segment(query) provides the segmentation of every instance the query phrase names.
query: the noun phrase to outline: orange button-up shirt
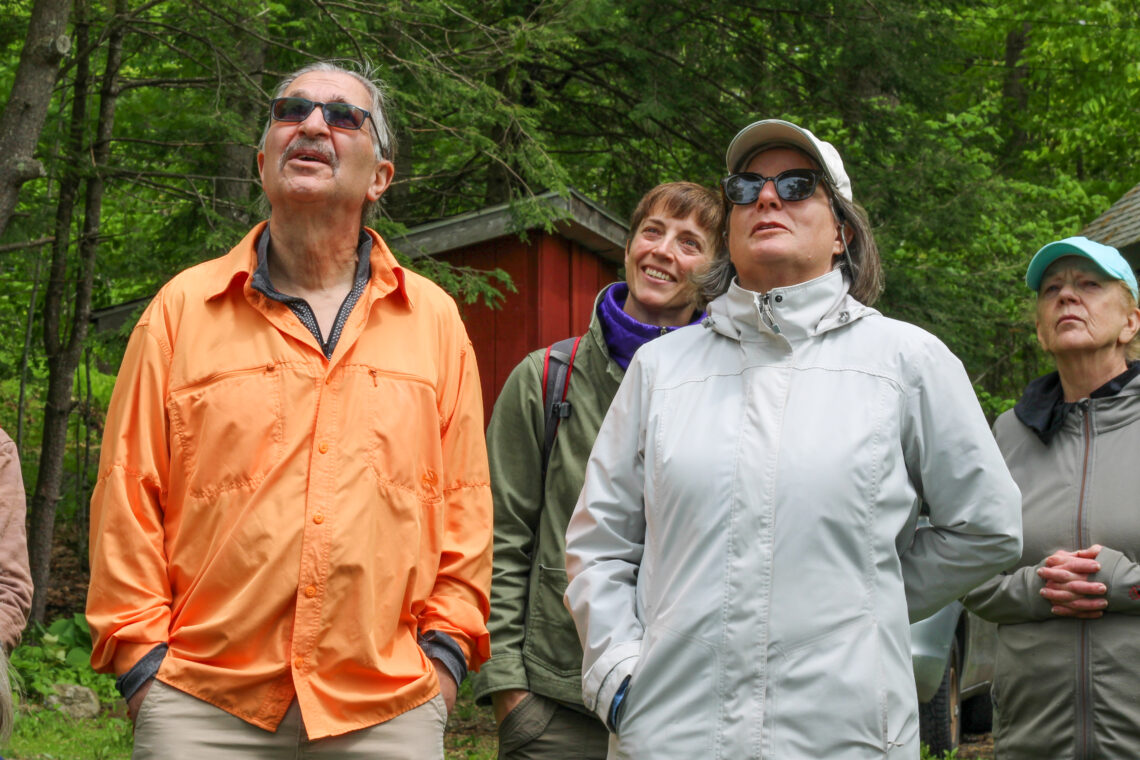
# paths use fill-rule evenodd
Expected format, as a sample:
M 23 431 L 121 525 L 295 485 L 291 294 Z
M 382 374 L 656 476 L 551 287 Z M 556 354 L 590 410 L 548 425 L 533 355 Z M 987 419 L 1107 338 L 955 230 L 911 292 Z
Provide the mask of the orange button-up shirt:
M 374 231 L 370 282 L 348 318 L 331 360 L 288 307 L 251 288 L 261 224 L 226 256 L 183 271 L 161 290 L 133 330 L 109 409 L 91 516 L 91 583 L 88 599 L 95 669 L 123 673 L 160 642 L 170 645 L 157 678 L 265 729 L 275 729 L 295 695 L 311 739 L 339 734 L 379 723 L 429 700 L 439 691 L 434 670 L 417 642 L 417 635 L 434 629 L 455 639 L 473 669 L 490 655 L 487 631 L 492 514 L 476 359 L 454 303 L 437 285 L 402 269 Z

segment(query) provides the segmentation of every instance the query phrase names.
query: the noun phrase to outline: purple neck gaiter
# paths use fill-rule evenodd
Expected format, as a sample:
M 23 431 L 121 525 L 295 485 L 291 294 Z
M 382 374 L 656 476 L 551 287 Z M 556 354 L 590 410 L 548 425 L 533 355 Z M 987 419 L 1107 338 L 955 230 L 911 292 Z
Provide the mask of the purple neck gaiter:
M 623 311 L 623 307 L 629 291 L 627 283 L 618 283 L 606 290 L 598 307 L 598 315 L 609 352 L 611 357 L 622 369 L 626 370 L 636 350 L 651 340 L 679 328 L 675 327 L 662 327 L 644 324 Z M 690 324 L 700 321 L 704 317 L 703 313 L 695 314 Z

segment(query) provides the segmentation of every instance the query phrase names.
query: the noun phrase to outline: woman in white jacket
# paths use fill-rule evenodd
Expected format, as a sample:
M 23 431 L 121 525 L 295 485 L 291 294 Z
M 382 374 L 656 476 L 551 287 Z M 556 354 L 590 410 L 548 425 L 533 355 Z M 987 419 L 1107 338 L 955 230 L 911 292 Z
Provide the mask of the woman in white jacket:
M 701 282 L 709 303 L 706 321 L 649 343 L 635 355 L 597 439 L 567 536 L 568 603 L 584 646 L 583 696 L 612 730 L 609 758 L 731 759 L 918 758 L 919 747 L 916 697 L 909 648 L 909 622 L 930 614 L 1017 559 L 1020 552 L 1020 497 L 991 436 L 962 365 L 936 338 L 913 326 L 885 318 L 869 306 L 881 290 L 878 254 L 865 216 L 852 200 L 851 185 L 835 147 L 788 121 L 764 120 L 743 129 L 729 145 L 724 190 L 729 209 L 726 244 Z M 928 508 L 931 526 L 915 530 L 922 500 Z

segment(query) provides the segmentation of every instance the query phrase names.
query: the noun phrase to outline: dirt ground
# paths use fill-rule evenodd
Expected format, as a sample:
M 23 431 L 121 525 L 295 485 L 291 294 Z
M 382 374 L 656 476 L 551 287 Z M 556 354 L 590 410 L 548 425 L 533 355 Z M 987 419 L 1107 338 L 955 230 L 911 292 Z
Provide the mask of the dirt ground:
M 74 522 L 68 523 L 59 522 L 54 533 L 51 566 L 51 583 L 47 595 L 46 618 L 49 622 L 63 616 L 84 612 L 89 576 L 86 558 L 80 554 L 81 549 Z
M 957 756 L 960 759 L 993 760 L 994 756 L 994 746 L 992 734 L 984 734 L 986 735 L 974 736 L 964 735 Z

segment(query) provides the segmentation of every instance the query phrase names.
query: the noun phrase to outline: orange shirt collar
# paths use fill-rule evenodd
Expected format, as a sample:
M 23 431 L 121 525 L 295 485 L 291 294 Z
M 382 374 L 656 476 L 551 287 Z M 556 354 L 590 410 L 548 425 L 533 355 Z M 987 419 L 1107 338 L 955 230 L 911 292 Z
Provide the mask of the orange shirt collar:
M 269 222 L 263 221 L 255 226 L 226 256 L 216 260 L 217 270 L 211 278 L 212 285 L 206 292 L 206 301 L 212 300 L 223 295 L 236 284 L 244 285 L 251 276 L 257 265 L 256 245 L 261 233 Z M 378 291 L 376 298 L 383 298 L 394 291 L 398 292 L 411 309 L 415 306 L 405 284 L 405 273 L 379 234 L 370 228 L 364 230 L 374 239 L 370 257 L 371 283 Z

